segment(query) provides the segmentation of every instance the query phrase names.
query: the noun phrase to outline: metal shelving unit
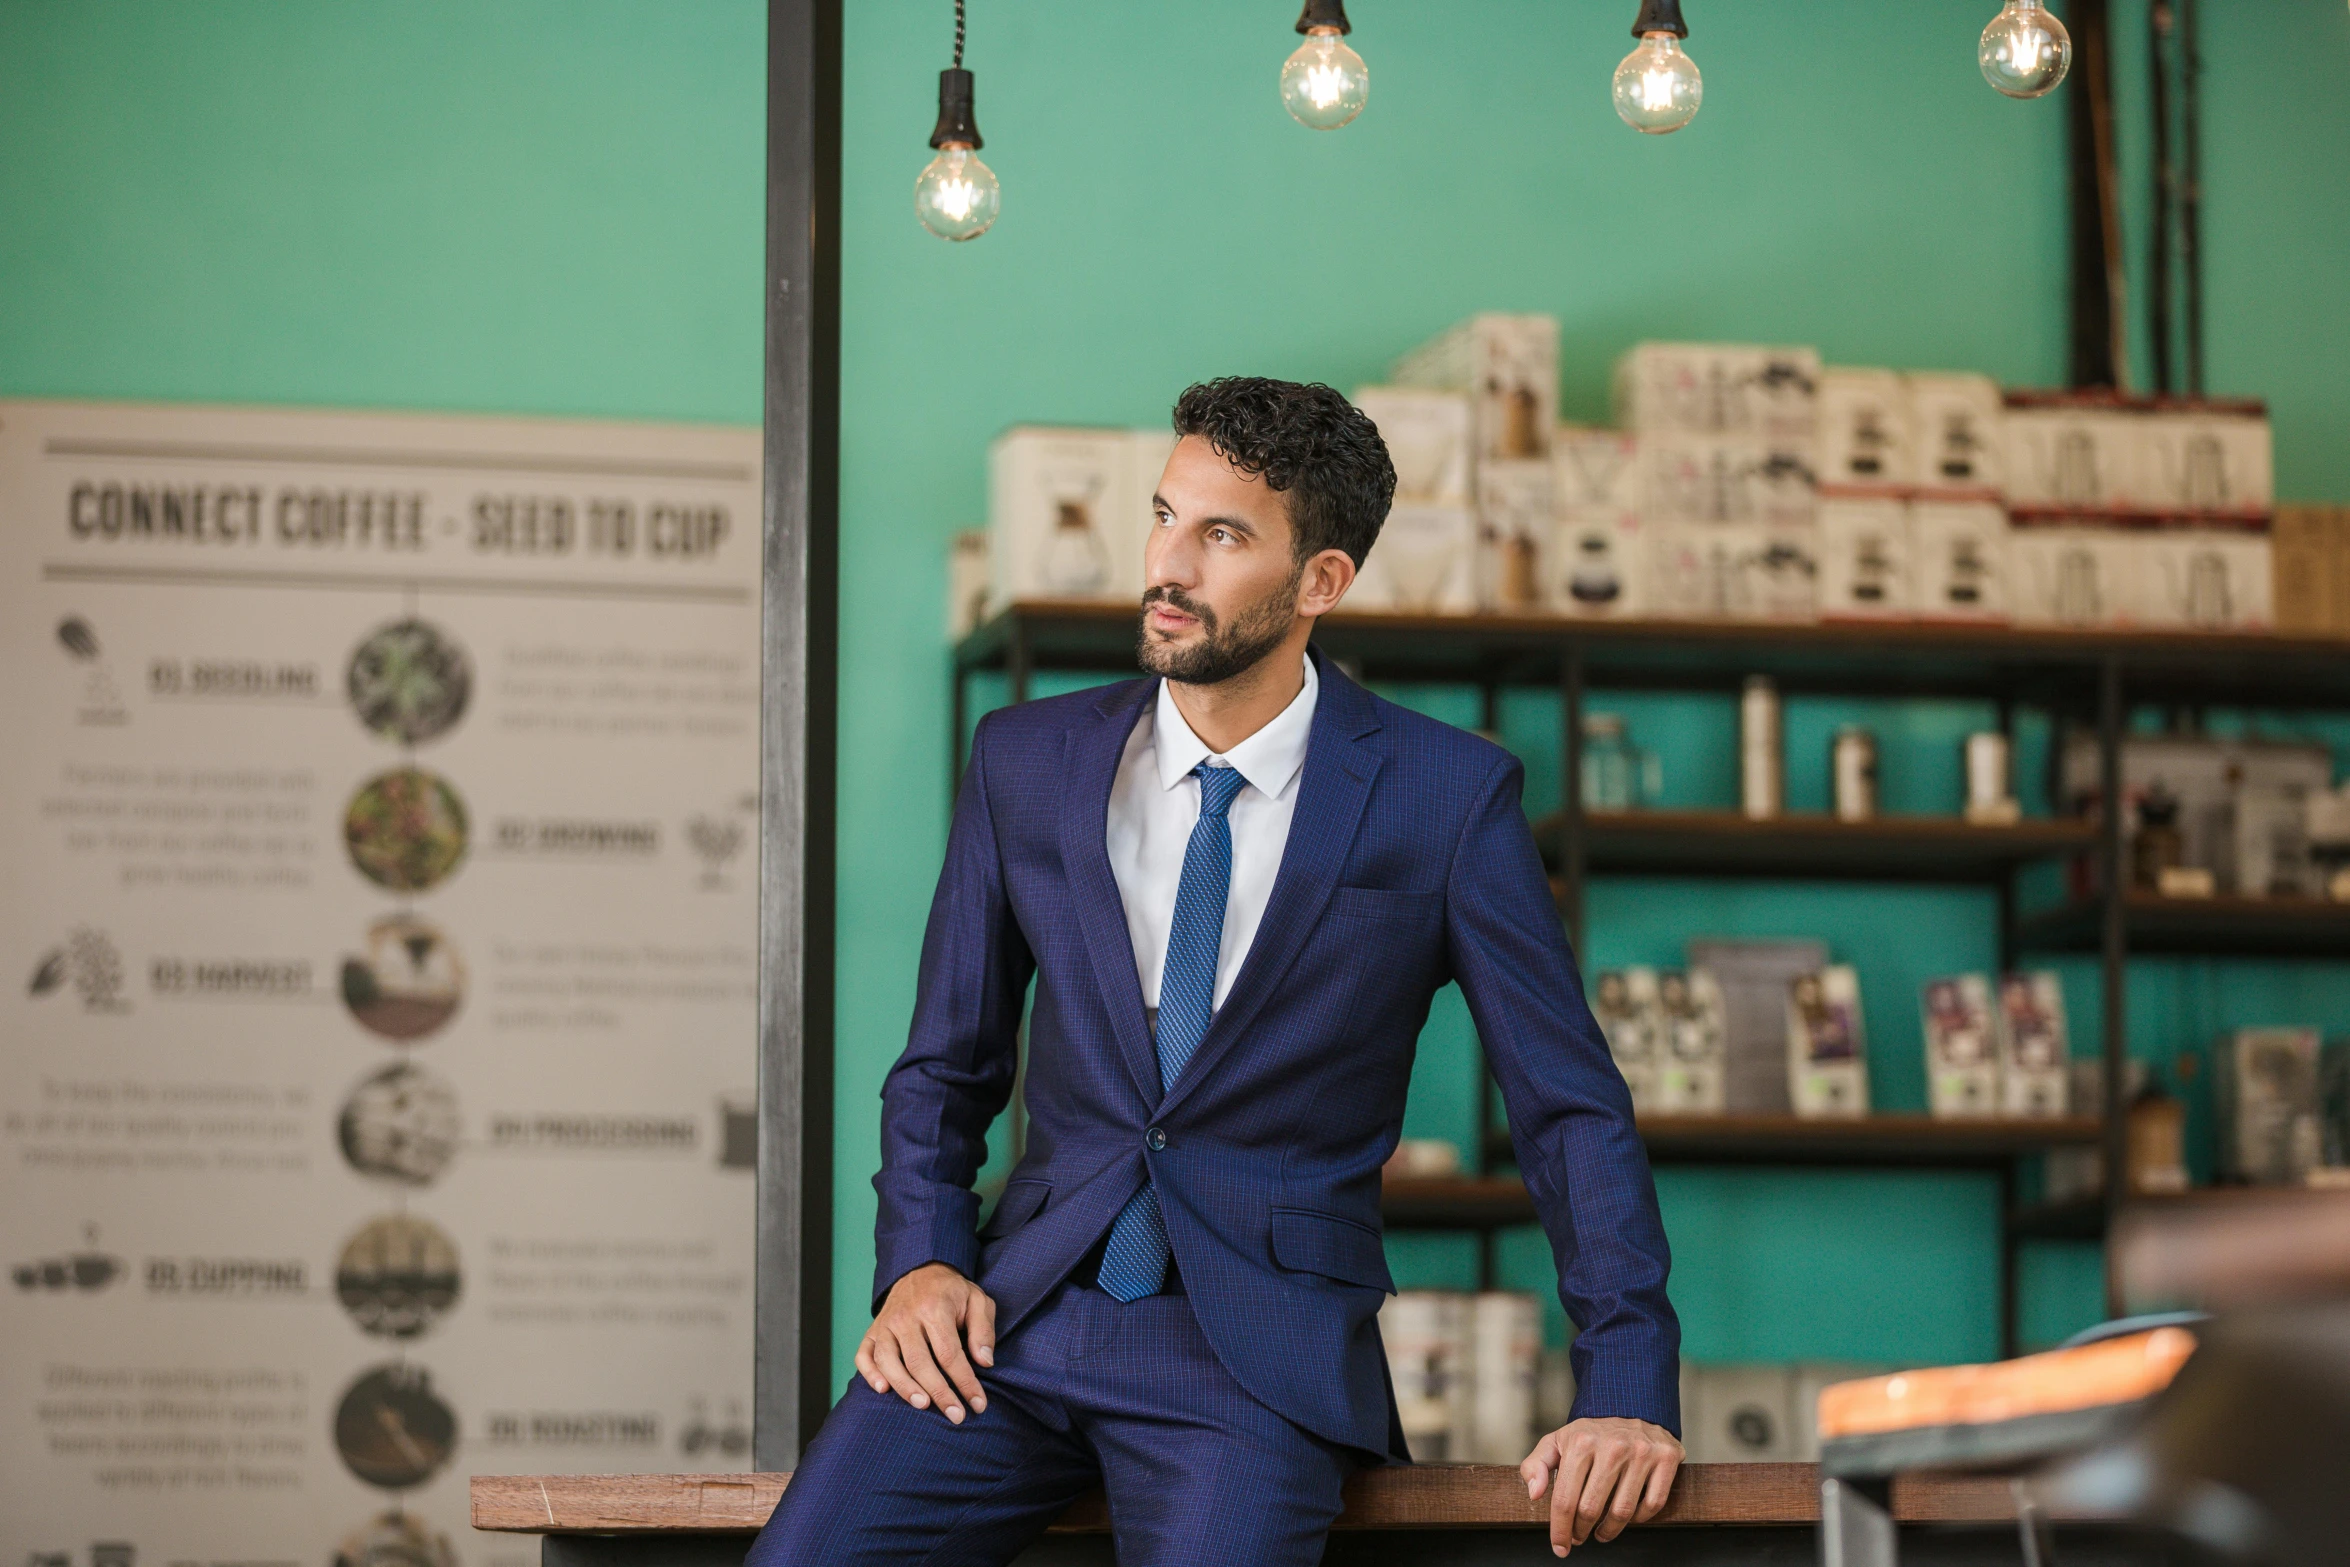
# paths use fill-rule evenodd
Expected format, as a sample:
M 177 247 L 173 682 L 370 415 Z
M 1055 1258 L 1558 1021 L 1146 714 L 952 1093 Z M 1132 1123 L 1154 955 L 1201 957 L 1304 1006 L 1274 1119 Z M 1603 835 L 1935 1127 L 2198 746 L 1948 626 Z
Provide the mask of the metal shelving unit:
M 2130 952 L 2350 958 L 2350 907 L 2312 902 L 2157 899 L 2124 890 L 2120 820 L 2028 820 L 2002 828 L 1903 816 L 1856 824 L 1795 815 L 1760 823 L 1720 812 L 1587 813 L 1580 802 L 1582 708 L 1589 689 L 1734 693 L 1748 674 L 1770 674 L 1787 694 L 1987 698 L 2009 732 L 2019 707 L 2038 707 L 2097 736 L 2103 796 L 2119 797 L 2121 737 L 2133 703 L 2192 709 L 2220 705 L 2350 710 L 2350 640 L 2263 635 L 2045 630 L 1947 624 L 1809 625 L 1721 622 L 1572 622 L 1544 617 L 1335 614 L 1321 624 L 1316 644 L 1363 679 L 1476 686 L 1492 729 L 1505 686 L 1555 688 L 1561 711 L 1563 808 L 1535 824 L 1572 943 L 1582 951 L 1582 888 L 1589 875 L 1648 874 L 1970 884 L 1997 889 L 2002 966 L 2029 950 L 2098 954 L 2108 1101 L 2099 1116 L 2040 1122 L 1953 1122 L 1898 1115 L 1843 1122 L 1740 1116 L 1642 1121 L 1653 1162 L 1749 1166 L 1960 1169 L 1996 1174 L 2001 1187 L 2003 1340 L 2016 1347 L 2015 1250 L 2025 1239 L 2098 1239 L 2121 1200 L 2118 1181 L 2090 1208 L 2019 1208 L 2017 1166 L 2055 1147 L 2102 1145 L 2108 1170 L 2125 1169 L 2126 1119 L 2117 1100 L 2127 1039 L 2122 972 Z M 1027 601 L 997 612 L 953 650 L 950 784 L 960 779 L 972 677 L 1000 672 L 1015 703 L 1042 670 L 1112 672 L 1131 667 L 1136 611 L 1123 603 Z M 1385 1201 L 1390 1225 L 1475 1231 L 1490 1280 L 1495 1231 L 1533 1218 L 1521 1186 L 1493 1170 L 1509 1156 L 1486 1090 L 1479 1093 L 1478 1172 L 1467 1178 L 1391 1182 Z M 2096 896 L 2043 911 L 2018 908 L 2018 872 L 2035 862 L 2078 857 L 2090 863 Z

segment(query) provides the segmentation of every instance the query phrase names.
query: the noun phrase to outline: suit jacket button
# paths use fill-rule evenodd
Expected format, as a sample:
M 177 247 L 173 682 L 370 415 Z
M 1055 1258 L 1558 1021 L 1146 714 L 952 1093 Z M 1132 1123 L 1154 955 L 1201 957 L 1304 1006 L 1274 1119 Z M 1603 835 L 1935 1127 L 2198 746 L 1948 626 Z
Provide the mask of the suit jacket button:
M 1162 1128 L 1154 1126 L 1148 1129 L 1145 1140 L 1147 1147 L 1153 1151 L 1163 1150 L 1167 1144 L 1167 1136 Z

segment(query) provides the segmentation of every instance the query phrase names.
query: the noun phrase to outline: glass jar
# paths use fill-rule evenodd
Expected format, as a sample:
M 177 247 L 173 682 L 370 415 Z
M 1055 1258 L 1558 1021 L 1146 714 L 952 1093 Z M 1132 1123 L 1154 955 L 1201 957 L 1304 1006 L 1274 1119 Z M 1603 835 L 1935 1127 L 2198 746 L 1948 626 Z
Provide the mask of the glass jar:
M 1584 717 L 1581 762 L 1582 807 L 1586 812 L 1620 812 L 1633 810 L 1654 802 L 1661 793 L 1661 766 L 1657 758 L 1630 743 L 1625 719 L 1619 714 L 1593 713 Z

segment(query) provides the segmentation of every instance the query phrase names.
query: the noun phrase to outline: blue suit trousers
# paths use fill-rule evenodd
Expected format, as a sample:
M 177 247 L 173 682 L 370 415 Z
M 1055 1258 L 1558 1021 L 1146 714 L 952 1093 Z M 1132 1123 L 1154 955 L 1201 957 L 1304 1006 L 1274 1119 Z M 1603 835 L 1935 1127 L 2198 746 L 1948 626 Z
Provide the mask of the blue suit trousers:
M 1009 1561 L 1097 1482 L 1105 1489 L 1120 1566 L 1311 1567 L 1320 1561 L 1344 1476 L 1372 1457 L 1315 1435 L 1272 1411 L 1237 1383 L 1212 1350 L 1185 1294 L 1157 1294 L 1125 1304 L 1092 1284 L 1064 1283 L 998 1345 L 996 1367 L 978 1369 L 989 1406 L 958 1425 L 854 1379 L 823 1425 L 748 1557 L 748 1567 L 987 1567 Z

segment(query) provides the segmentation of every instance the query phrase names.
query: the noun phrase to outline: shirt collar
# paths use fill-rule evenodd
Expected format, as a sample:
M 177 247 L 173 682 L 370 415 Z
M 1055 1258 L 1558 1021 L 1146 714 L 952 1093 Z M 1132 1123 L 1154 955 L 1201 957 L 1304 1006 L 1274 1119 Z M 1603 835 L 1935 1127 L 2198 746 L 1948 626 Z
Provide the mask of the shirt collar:
M 1318 696 L 1318 675 L 1311 657 L 1304 658 L 1303 688 L 1277 716 L 1221 757 L 1241 774 L 1246 782 L 1268 798 L 1279 798 L 1300 774 L 1307 750 Z M 1162 788 L 1171 790 L 1213 753 L 1193 732 L 1175 704 L 1167 681 L 1161 680 L 1157 697 L 1155 745 L 1157 768 Z

